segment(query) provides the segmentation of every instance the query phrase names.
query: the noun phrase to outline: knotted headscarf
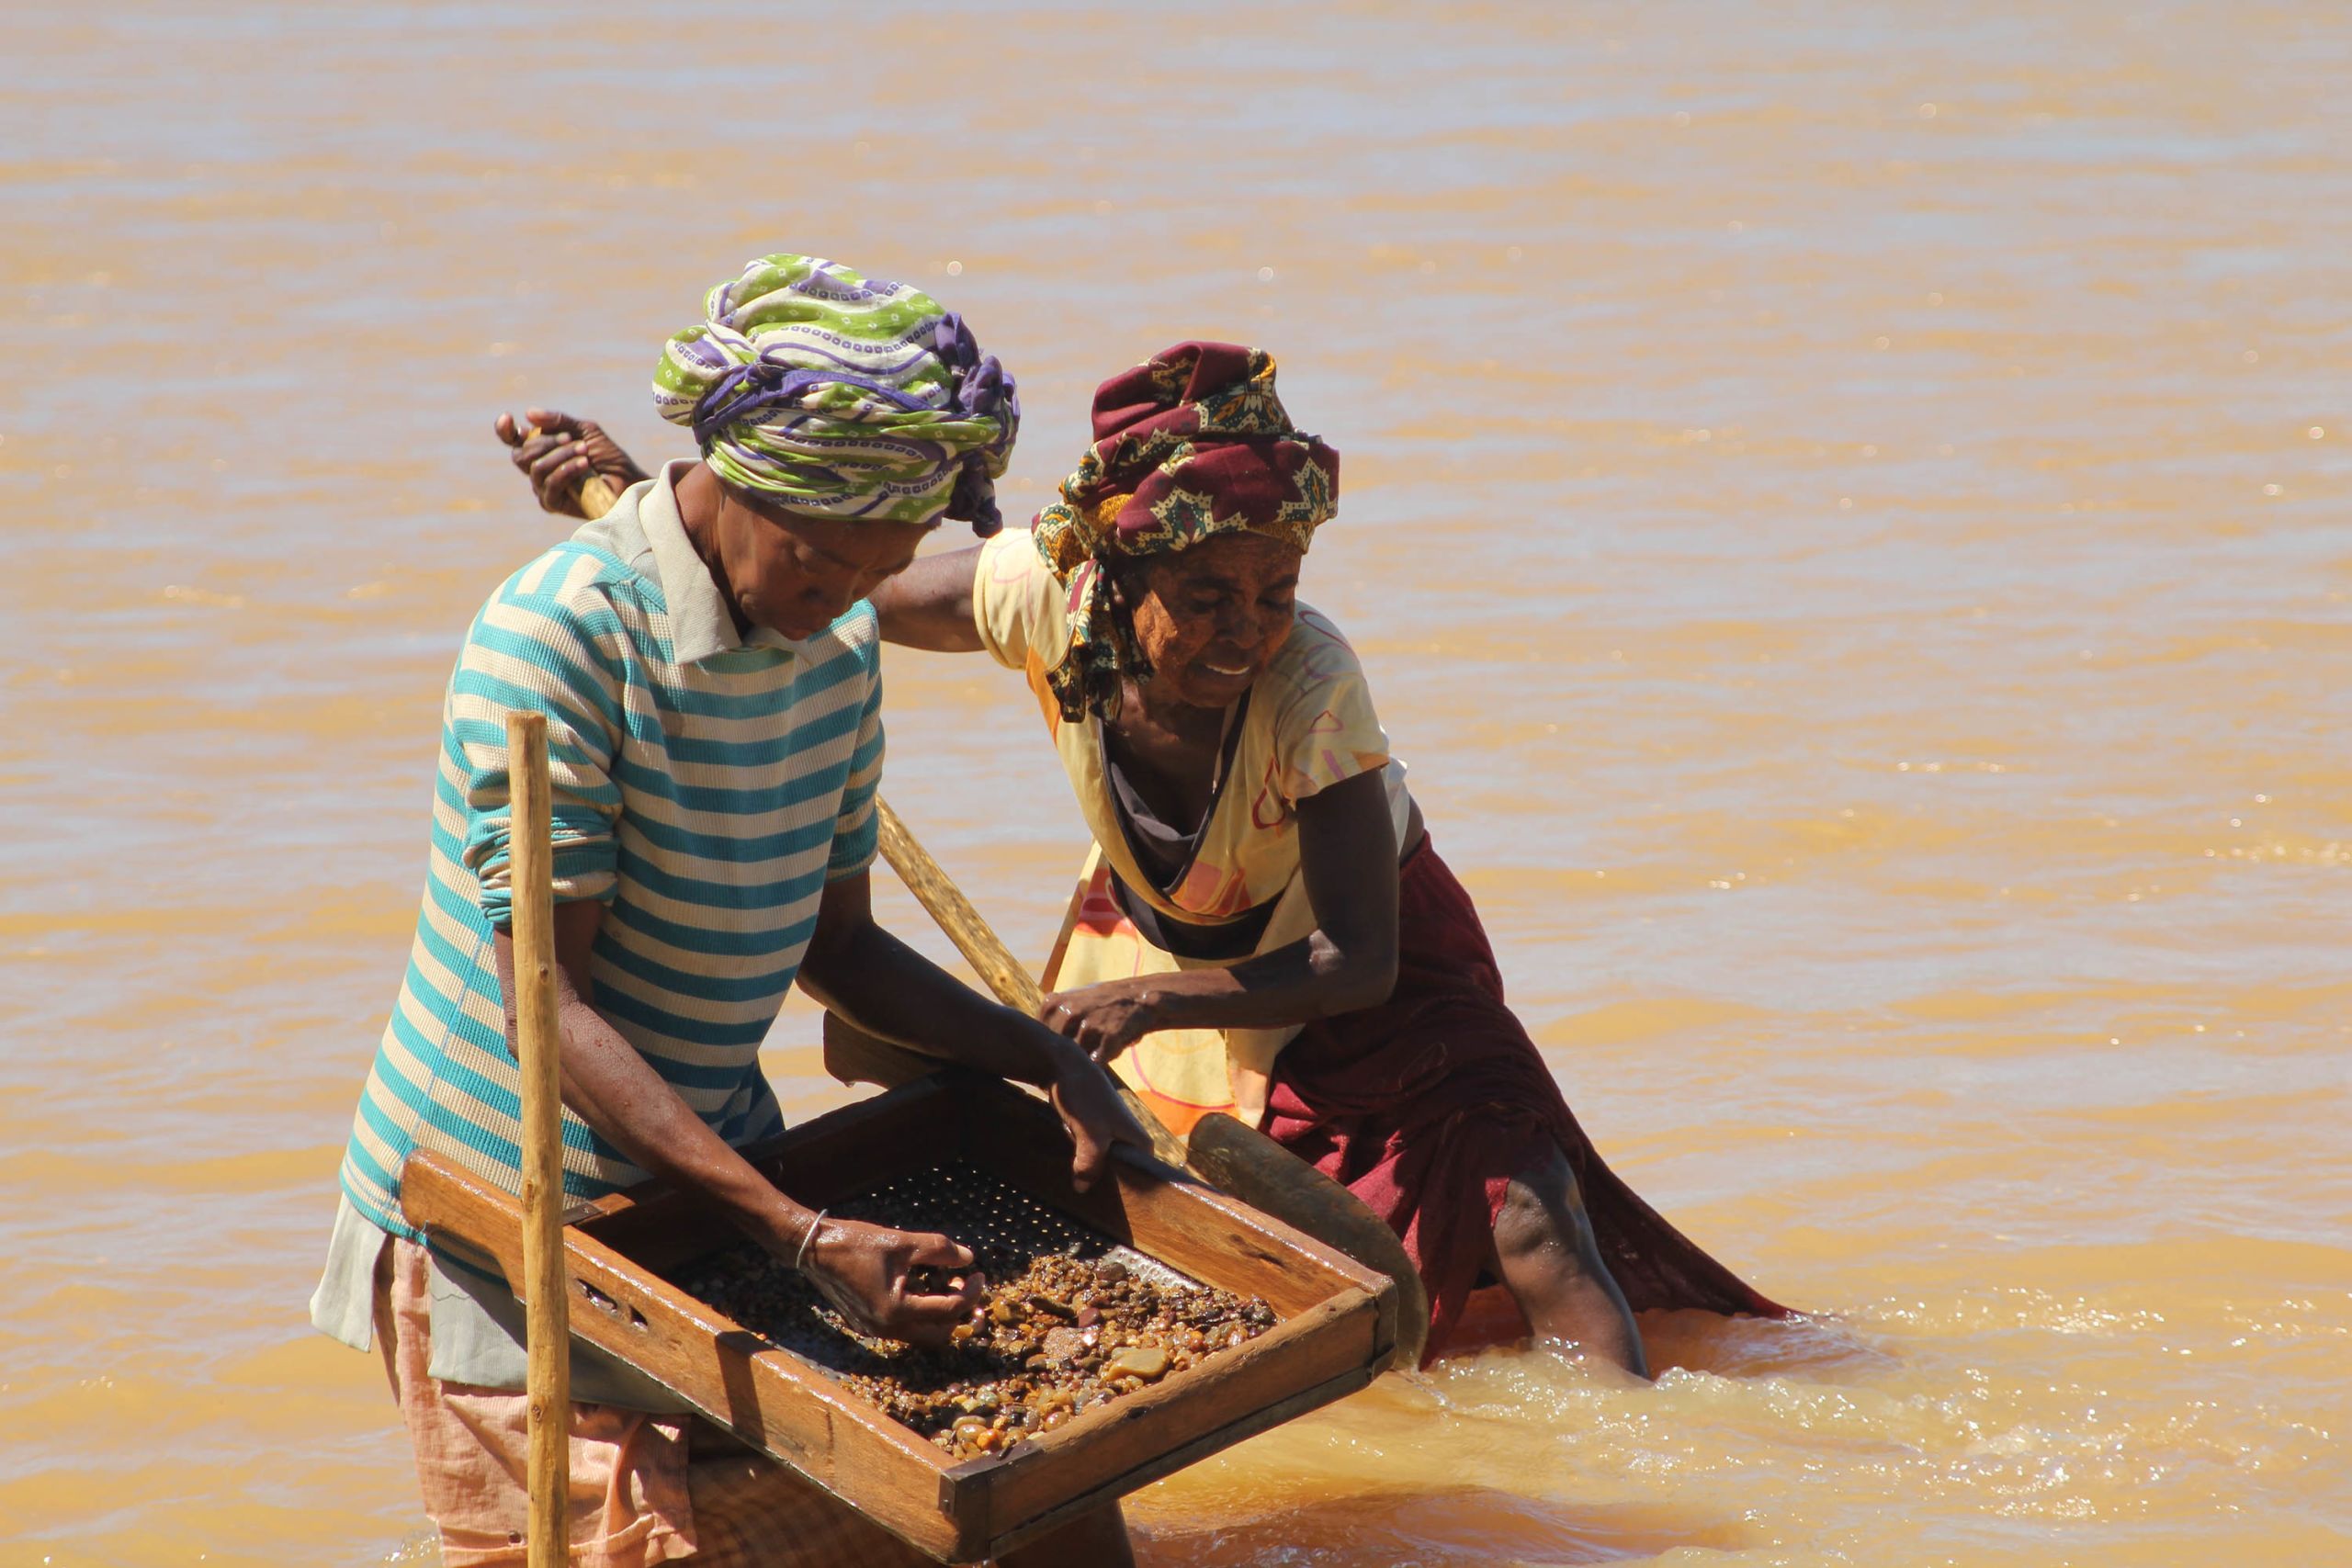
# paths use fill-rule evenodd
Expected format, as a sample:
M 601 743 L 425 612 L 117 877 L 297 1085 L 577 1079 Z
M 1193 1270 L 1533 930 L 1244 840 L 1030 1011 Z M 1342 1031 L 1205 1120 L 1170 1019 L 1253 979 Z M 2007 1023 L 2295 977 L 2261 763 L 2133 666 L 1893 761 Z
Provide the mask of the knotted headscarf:
M 993 356 L 984 356 L 962 320 L 917 288 L 861 275 L 823 258 L 775 254 L 752 262 L 740 278 L 712 288 L 706 299 L 706 321 L 675 334 L 666 345 L 652 385 L 655 406 L 666 420 L 692 428 L 706 460 L 730 484 L 819 514 L 931 524 L 943 515 L 969 522 L 982 537 L 1001 528 L 992 482 L 1004 472 L 1019 423 L 1014 379 Z
M 1072 587 L 1069 650 L 1048 677 L 1066 722 L 1079 722 L 1089 709 L 1107 715 L 1116 710 L 1122 672 L 1150 672 L 1113 611 L 1107 559 L 1170 554 L 1218 534 L 1245 531 L 1266 535 L 1306 552 L 1315 529 L 1335 513 L 1339 455 L 1320 439 L 1295 430 L 1276 394 L 1274 360 L 1262 350 L 1219 343 L 1185 343 L 1101 384 L 1093 401 L 1093 445 L 1034 525 L 1035 546 L 1058 581 Z

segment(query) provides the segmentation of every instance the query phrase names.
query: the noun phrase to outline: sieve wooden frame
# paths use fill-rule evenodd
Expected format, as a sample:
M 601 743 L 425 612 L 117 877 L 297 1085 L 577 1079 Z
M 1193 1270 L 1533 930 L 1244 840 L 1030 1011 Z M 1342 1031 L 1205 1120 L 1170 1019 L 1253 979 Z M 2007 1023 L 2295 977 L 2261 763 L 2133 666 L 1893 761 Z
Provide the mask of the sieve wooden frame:
M 1123 1146 L 1090 1193 L 1070 1187 L 1068 1140 L 1051 1109 L 994 1079 L 950 1070 L 817 1118 L 745 1154 L 773 1182 L 812 1206 L 850 1196 L 889 1178 L 960 1157 L 1104 1234 L 1206 1283 L 1268 1301 L 1281 1321 L 1264 1334 L 1150 1387 L 1097 1406 L 999 1455 L 959 1461 L 829 1376 L 668 1281 L 684 1264 L 741 1238 L 700 1196 L 652 1183 L 576 1206 L 565 1216 L 563 1269 L 572 1332 L 653 1378 L 751 1446 L 775 1458 L 928 1555 L 951 1563 L 987 1560 L 1246 1438 L 1366 1386 L 1389 1360 L 1397 1335 L 1394 1280 L 1176 1170 Z M 429 1151 L 412 1156 L 402 1182 L 404 1213 L 436 1244 L 520 1281 L 524 1221 L 518 1201 L 493 1180 Z

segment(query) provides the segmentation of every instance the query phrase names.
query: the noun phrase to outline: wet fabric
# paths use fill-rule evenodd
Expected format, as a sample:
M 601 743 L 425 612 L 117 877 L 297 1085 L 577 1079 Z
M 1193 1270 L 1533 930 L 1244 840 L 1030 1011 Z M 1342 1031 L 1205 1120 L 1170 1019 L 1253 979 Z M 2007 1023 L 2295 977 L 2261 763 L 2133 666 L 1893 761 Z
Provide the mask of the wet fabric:
M 1058 581 L 1071 587 L 1069 656 L 1051 660 L 1053 690 L 1065 720 L 1075 723 L 1087 709 L 1114 713 L 1122 673 L 1148 673 L 1114 615 L 1104 559 L 1170 554 L 1223 533 L 1244 531 L 1261 534 L 1306 552 L 1315 529 L 1335 513 L 1340 456 L 1318 437 L 1296 431 L 1275 392 L 1275 361 L 1262 350 L 1227 344 L 1193 342 L 1177 345 L 1099 386 L 1092 407 L 1093 444 L 1034 524 L 1033 542 Z
M 1002 526 L 993 493 L 1018 433 L 1019 409 L 1014 380 L 995 357 L 983 355 L 963 320 L 922 291 L 815 257 L 776 254 L 752 262 L 740 277 L 709 290 L 703 321 L 671 337 L 655 373 L 652 400 L 664 419 L 692 429 L 706 460 L 727 482 L 810 513 L 929 525 L 944 516 L 969 522 L 983 537 Z
M 1557 1145 L 1576 1177 L 1602 1259 L 1634 1311 L 1682 1308 L 1783 1317 L 1788 1311 L 1753 1290 L 1657 1213 L 1609 1168 L 1580 1127 L 1530 1036 L 1505 1003 L 1499 972 L 1473 901 L 1426 839 L 1400 871 L 1400 976 L 1386 1004 L 1306 1025 L 1274 1064 L 1265 1130 L 1285 1147 L 1343 1183 L 1396 1231 L 1423 1278 L 1432 1307 L 1428 1358 L 1444 1350 L 1486 1260 L 1509 1180 Z
M 663 1416 L 579 1402 L 571 1406 L 569 1559 L 580 1568 L 639 1568 L 685 1558 L 699 1568 L 825 1568 L 853 1562 L 876 1568 L 918 1568 L 932 1562 L 814 1485 L 692 1416 Z M 389 1251 L 377 1301 L 378 1330 L 392 1387 L 413 1446 L 424 1507 L 438 1528 L 445 1568 L 521 1568 L 527 1557 L 528 1395 L 441 1382 L 430 1377 L 429 1266 L 423 1247 L 397 1241 Z

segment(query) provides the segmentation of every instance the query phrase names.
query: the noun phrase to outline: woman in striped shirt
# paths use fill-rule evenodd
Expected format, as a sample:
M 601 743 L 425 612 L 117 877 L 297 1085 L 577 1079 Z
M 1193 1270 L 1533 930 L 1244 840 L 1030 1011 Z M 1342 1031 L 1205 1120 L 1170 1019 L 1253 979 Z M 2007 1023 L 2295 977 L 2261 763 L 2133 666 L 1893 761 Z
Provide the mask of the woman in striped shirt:
M 866 600 L 945 515 L 993 525 L 992 490 L 1017 422 L 1011 381 L 926 295 L 811 258 L 775 255 L 710 292 L 705 321 L 670 341 L 657 376 L 656 402 L 695 434 L 702 455 L 633 484 L 612 510 L 510 576 L 473 620 L 446 696 L 428 874 L 409 964 L 353 1122 L 330 1258 L 311 1309 L 318 1327 L 362 1349 L 381 1341 L 449 1568 L 522 1562 L 526 1424 L 520 1314 L 505 1281 L 431 1248 L 400 1212 L 407 1156 L 424 1147 L 518 1190 L 505 716 L 519 710 L 546 716 L 550 760 L 566 1196 L 588 1199 L 653 1176 L 699 1190 L 752 1238 L 796 1264 L 859 1329 L 910 1341 L 941 1340 L 976 1308 L 984 1282 L 967 1271 L 925 1292 L 913 1269 L 970 1270 L 973 1255 L 947 1237 L 827 1217 L 773 1187 L 738 1151 L 784 1125 L 758 1050 L 793 984 L 877 1034 L 1047 1088 L 1071 1137 L 1078 1181 L 1090 1183 L 1115 1140 L 1145 1142 L 1099 1065 L 1047 1026 L 976 995 L 876 925 L 867 889 L 883 747 L 876 618 Z M 582 1346 L 573 1356 L 572 1544 L 594 1563 L 907 1562 L 922 1559 L 811 1485 L 740 1449 L 643 1376 Z M 1029 1561 L 1124 1562 L 1125 1532 L 1113 1508 L 1031 1550 Z

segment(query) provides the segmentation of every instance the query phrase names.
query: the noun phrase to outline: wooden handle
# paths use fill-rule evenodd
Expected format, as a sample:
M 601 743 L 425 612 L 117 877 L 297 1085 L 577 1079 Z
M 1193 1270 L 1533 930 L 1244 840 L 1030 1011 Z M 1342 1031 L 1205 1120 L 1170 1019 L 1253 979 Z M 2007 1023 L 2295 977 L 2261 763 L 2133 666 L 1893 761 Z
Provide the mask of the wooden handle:
M 1396 1344 L 1391 1364 L 1407 1368 L 1418 1367 L 1430 1330 L 1430 1305 L 1425 1286 L 1393 1230 L 1361 1200 L 1328 1175 L 1283 1150 L 1262 1133 L 1222 1112 L 1209 1112 L 1194 1124 L 1188 1140 L 1189 1167 L 1204 1179 L 1370 1268 L 1389 1275 L 1396 1282 Z
M 1394 1366 L 1417 1367 L 1428 1336 L 1429 1314 L 1426 1288 L 1395 1233 L 1369 1207 L 1335 1179 L 1295 1157 L 1257 1129 L 1221 1114 L 1203 1118 L 1188 1144 L 1176 1138 L 1124 1084 L 1117 1084 L 1125 1105 L 1152 1138 L 1154 1155 L 1171 1167 L 1193 1171 L 1210 1184 L 1392 1278 L 1397 1284 L 1398 1321 Z M 876 797 L 881 854 L 1001 1000 L 1034 1018 L 1043 998 L 1038 986 L 889 807 Z M 829 1023 L 826 1038 L 827 1065 L 843 1077 L 866 1075 L 885 1083 L 902 1081 L 912 1054 L 884 1045 L 853 1029 L 837 1031 Z
M 915 840 L 888 805 L 877 797 L 876 802 L 880 853 L 990 989 L 1005 1004 L 1034 1019 L 1044 1001 L 1040 987 L 948 876 Z
M 521 1187 L 524 1229 L 528 1413 L 528 1568 L 560 1568 L 569 1562 L 568 1529 L 570 1392 L 568 1303 L 562 1252 L 562 1168 L 560 1027 L 555 974 L 549 774 L 545 716 L 514 712 L 507 720 L 510 780 L 510 853 L 523 1152 Z
M 1039 987 L 953 882 L 913 837 L 885 800 L 876 799 L 880 852 L 888 864 L 1000 1000 L 1027 1017 L 1037 1018 L 1044 998 Z M 1114 1075 L 1111 1079 L 1125 1106 L 1150 1138 L 1154 1156 L 1181 1170 L 1186 1167 L 1185 1145 Z
M 592 471 L 578 486 L 578 497 L 582 510 L 590 520 L 600 518 L 612 509 L 618 498 L 618 493 L 607 479 Z

